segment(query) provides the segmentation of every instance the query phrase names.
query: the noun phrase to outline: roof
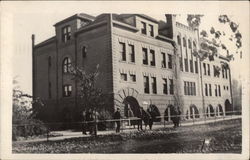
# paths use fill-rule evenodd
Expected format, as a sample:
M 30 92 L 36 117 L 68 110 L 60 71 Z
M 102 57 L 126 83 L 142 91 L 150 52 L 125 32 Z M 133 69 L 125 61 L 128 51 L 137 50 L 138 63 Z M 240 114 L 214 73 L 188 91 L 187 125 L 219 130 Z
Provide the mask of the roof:
M 35 45 L 34 47 L 37 48 L 35 47 L 40 47 L 52 42 L 54 42 L 55 38 L 55 36 L 52 37 L 42 42 Z
M 71 20 L 79 18 L 80 19 L 91 21 L 95 20 L 95 17 L 84 13 L 80 13 L 76 14 L 67 18 L 62 20 L 63 21 L 60 21 L 53 25 L 56 26 L 60 24 L 64 23 Z
M 153 22 L 157 23 L 159 22 L 155 19 L 151 17 L 144 14 L 119 14 L 121 15 L 117 15 L 122 18 L 126 18 L 134 16 L 137 16 L 148 20 Z

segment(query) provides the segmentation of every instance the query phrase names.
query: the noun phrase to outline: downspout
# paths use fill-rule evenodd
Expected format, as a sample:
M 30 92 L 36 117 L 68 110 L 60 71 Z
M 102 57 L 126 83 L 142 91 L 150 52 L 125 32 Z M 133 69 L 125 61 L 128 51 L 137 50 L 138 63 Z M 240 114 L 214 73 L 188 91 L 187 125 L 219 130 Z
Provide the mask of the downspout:
M 234 103 L 232 95 L 232 87 L 231 74 L 231 70 L 229 65 L 228 64 L 229 72 L 229 80 L 230 90 L 230 94 L 232 105 L 231 103 L 232 107 L 232 111 L 234 111 Z M 234 112 L 231 113 L 234 114 Z
M 34 79 L 36 78 L 35 73 L 35 64 L 36 66 L 35 61 L 34 51 L 35 43 L 35 36 L 33 33 L 31 39 L 32 37 L 32 96 L 33 94 L 32 98 L 34 102 L 36 96 L 35 93 L 36 89 L 35 88 L 36 85 L 35 84 L 36 80 Z

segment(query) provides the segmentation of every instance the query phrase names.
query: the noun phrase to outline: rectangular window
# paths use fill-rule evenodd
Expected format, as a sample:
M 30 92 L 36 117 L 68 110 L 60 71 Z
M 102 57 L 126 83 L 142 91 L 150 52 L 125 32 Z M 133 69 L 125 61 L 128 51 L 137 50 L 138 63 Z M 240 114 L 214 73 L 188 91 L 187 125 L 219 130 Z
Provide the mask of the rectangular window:
M 222 68 L 222 78 L 224 78 L 224 68 Z
M 147 31 L 146 30 L 146 23 L 145 22 L 141 22 L 142 26 L 141 31 L 141 33 L 146 35 Z
M 213 65 L 213 69 L 214 77 L 216 77 L 216 72 L 215 65 Z
M 162 68 L 166 68 L 166 57 L 165 53 L 162 52 L 161 54 L 162 56 L 162 63 L 161 61 Z
M 209 86 L 209 95 L 212 96 L 212 88 L 210 83 Z
M 185 67 L 185 72 L 188 72 L 189 68 L 188 70 L 188 59 L 186 58 L 184 59 Z
M 206 75 L 206 63 L 203 63 L 203 67 L 204 75 Z
M 148 65 L 148 57 L 147 48 L 142 48 L 143 56 L 143 63 L 144 65 Z
M 127 81 L 127 74 L 125 73 L 121 73 L 120 75 L 121 77 L 122 82 L 123 81 Z
M 132 74 L 130 74 L 130 81 L 132 82 L 136 82 L 136 75 Z
M 70 40 L 71 36 L 71 27 L 70 26 L 66 26 L 62 28 L 62 41 L 64 42 L 68 42 L 66 41 Z
M 155 51 L 154 50 L 150 50 L 150 64 L 151 66 L 155 66 Z
M 193 64 L 193 60 L 190 60 L 190 72 L 193 73 L 194 71 Z
M 196 86 L 195 81 L 193 87 L 194 85 L 194 91 L 193 92 L 195 96 L 196 94 Z
M 151 86 L 152 84 L 152 93 L 156 94 L 157 92 L 157 86 L 156 81 L 156 77 L 151 77 L 152 82 Z
M 133 63 L 135 62 L 135 58 L 134 45 L 128 45 L 129 49 L 129 54 L 130 62 L 134 62 Z
M 184 95 L 187 95 L 187 83 L 188 82 L 184 81 Z
M 206 83 L 205 84 L 205 96 L 208 96 L 208 87 Z
M 195 61 L 195 73 L 198 73 L 198 63 L 199 62 Z
M 144 93 L 149 93 L 149 77 L 148 76 L 144 76 L 143 80 L 144 78 Z
M 190 84 L 189 89 L 190 91 L 189 92 L 190 94 L 188 95 L 193 95 L 193 83 L 191 82 L 189 82 L 189 86 Z
M 210 76 L 210 64 L 207 64 L 207 75 Z
M 215 95 L 217 98 L 217 85 L 215 83 Z
M 180 57 L 179 60 L 180 66 L 180 70 L 183 71 L 183 64 L 182 57 Z
M 227 73 L 227 69 L 225 69 L 225 76 L 226 80 L 228 77 Z
M 167 79 L 165 78 L 163 78 L 163 92 L 164 94 L 168 94 L 168 90 Z
M 154 30 L 153 25 L 150 25 L 149 23 L 149 27 L 150 31 L 149 29 L 150 35 L 150 36 L 154 37 Z
M 218 94 L 221 98 L 221 92 L 220 85 L 218 85 Z
M 170 94 L 173 95 L 174 93 L 174 88 L 173 79 L 169 79 L 169 84 L 170 82 L 169 86 L 170 90 Z
M 67 97 L 71 96 L 72 90 L 72 86 L 70 85 L 64 85 L 63 88 L 63 96 L 66 97 Z
M 172 55 L 168 54 L 168 68 L 171 69 L 172 69 Z
M 119 50 L 121 58 L 122 61 L 126 61 L 126 52 L 125 43 L 119 42 Z

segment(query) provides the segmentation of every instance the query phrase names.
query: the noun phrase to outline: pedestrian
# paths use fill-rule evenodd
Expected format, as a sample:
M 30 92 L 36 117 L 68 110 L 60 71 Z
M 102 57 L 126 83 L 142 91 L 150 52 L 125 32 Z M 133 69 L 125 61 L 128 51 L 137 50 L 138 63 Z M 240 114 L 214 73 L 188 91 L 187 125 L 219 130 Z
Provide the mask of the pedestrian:
M 121 117 L 120 110 L 121 109 L 117 108 L 115 114 L 114 112 L 114 116 L 113 116 L 116 121 L 115 120 L 116 124 L 116 133 L 119 133 L 120 131 L 120 121 Z
M 138 117 L 139 118 L 138 123 L 138 131 L 141 130 L 143 130 L 142 127 L 143 113 L 143 109 L 144 108 L 140 107 Z
M 83 120 L 82 125 L 82 134 L 83 134 L 87 135 L 86 130 L 87 130 L 86 119 L 86 112 L 87 111 L 83 110 L 82 115 L 82 122 Z
M 181 116 L 181 112 L 179 108 L 178 107 L 177 114 L 177 120 L 176 124 L 177 122 L 176 126 L 179 127 L 180 125 Z
M 87 127 L 89 131 L 90 134 L 94 133 L 93 132 L 94 119 L 92 110 L 90 109 L 89 109 L 86 114 L 86 118 L 87 124 L 88 127 Z
M 149 125 L 150 130 L 152 130 L 152 128 L 155 117 L 154 113 L 151 107 L 150 106 L 147 110 L 147 112 L 149 115 L 149 123 L 148 121 Z
M 174 128 L 177 127 L 177 110 L 175 108 L 172 112 L 171 117 L 172 122 L 173 120 Z

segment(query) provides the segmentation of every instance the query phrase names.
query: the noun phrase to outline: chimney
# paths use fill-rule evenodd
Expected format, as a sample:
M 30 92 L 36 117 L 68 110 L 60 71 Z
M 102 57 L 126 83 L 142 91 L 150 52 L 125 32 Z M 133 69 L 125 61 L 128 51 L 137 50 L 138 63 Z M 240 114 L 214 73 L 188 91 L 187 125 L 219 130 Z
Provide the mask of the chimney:
M 174 39 L 174 35 L 175 31 L 176 20 L 175 15 L 171 14 L 165 14 L 166 20 L 166 27 L 168 35 L 167 34 L 168 38 Z

